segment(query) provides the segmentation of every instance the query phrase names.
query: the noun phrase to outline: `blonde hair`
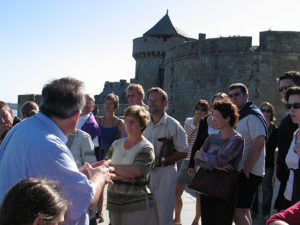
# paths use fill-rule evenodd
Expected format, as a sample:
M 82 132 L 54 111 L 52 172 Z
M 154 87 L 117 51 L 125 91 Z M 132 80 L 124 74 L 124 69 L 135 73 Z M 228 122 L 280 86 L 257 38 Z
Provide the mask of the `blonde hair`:
M 144 98 L 145 93 L 144 95 L 144 90 L 142 86 L 143 85 L 133 83 L 133 84 L 128 85 L 128 87 L 126 89 L 126 93 L 128 93 L 128 90 L 136 90 L 138 94 L 142 96 L 143 100 Z

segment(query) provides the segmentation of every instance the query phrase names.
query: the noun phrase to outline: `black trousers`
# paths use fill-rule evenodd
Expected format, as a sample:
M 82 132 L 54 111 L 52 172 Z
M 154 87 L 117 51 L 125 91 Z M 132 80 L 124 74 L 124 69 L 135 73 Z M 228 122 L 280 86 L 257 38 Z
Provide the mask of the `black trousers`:
M 200 195 L 201 209 L 201 224 L 204 225 L 232 225 L 235 207 L 235 201 L 226 202 L 225 200 L 217 198 L 213 198 L 209 196 L 204 195 Z

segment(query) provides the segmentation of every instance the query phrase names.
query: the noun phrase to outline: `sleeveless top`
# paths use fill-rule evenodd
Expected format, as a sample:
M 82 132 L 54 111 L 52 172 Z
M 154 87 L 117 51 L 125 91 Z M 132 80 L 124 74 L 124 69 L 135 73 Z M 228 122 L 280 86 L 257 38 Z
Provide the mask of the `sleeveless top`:
M 105 127 L 101 124 L 101 120 L 99 117 L 99 128 L 100 144 L 101 158 L 103 159 L 107 153 L 112 143 L 116 140 L 120 138 L 120 132 L 118 127 L 120 122 L 120 119 L 117 123 L 116 126 L 112 127 Z

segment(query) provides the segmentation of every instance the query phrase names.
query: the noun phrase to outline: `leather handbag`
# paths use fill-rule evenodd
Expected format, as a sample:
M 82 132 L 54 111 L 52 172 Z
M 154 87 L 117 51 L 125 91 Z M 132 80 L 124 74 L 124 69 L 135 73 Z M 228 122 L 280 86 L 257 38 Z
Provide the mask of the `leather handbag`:
M 236 189 L 238 176 L 238 172 L 236 170 L 232 170 L 228 172 L 223 171 L 215 169 L 212 171 L 206 170 L 202 168 L 200 168 L 197 172 L 193 178 L 191 183 L 187 186 L 195 191 L 200 193 L 201 194 L 211 196 L 211 197 L 224 199 L 225 201 L 230 202 L 233 193 Z
M 293 204 L 298 203 L 296 202 L 300 201 L 300 160 L 299 158 L 298 165 L 298 169 L 295 169 L 293 170 L 294 172 L 293 187 L 292 192 L 292 198 L 291 200 Z

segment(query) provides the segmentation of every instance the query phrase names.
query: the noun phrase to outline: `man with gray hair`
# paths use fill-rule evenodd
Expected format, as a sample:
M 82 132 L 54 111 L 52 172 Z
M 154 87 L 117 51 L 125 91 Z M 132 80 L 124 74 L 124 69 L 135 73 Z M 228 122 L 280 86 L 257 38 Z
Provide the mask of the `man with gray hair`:
M 4 139 L 0 148 L 0 205 L 6 193 L 12 186 L 20 180 L 26 178 L 41 178 L 46 177 L 57 184 L 64 197 L 69 203 L 65 224 L 85 225 L 89 224 L 87 209 L 97 202 L 100 194 L 103 190 L 105 184 L 111 181 L 113 169 L 109 166 L 110 161 L 94 163 L 93 166 L 87 163 L 78 170 L 74 159 L 71 152 L 65 144 L 67 140 L 66 136 L 74 131 L 82 108 L 85 102 L 82 90 L 83 83 L 73 78 L 62 78 L 45 85 L 42 91 L 42 98 L 39 113 L 25 120 L 17 126 L 13 127 Z

